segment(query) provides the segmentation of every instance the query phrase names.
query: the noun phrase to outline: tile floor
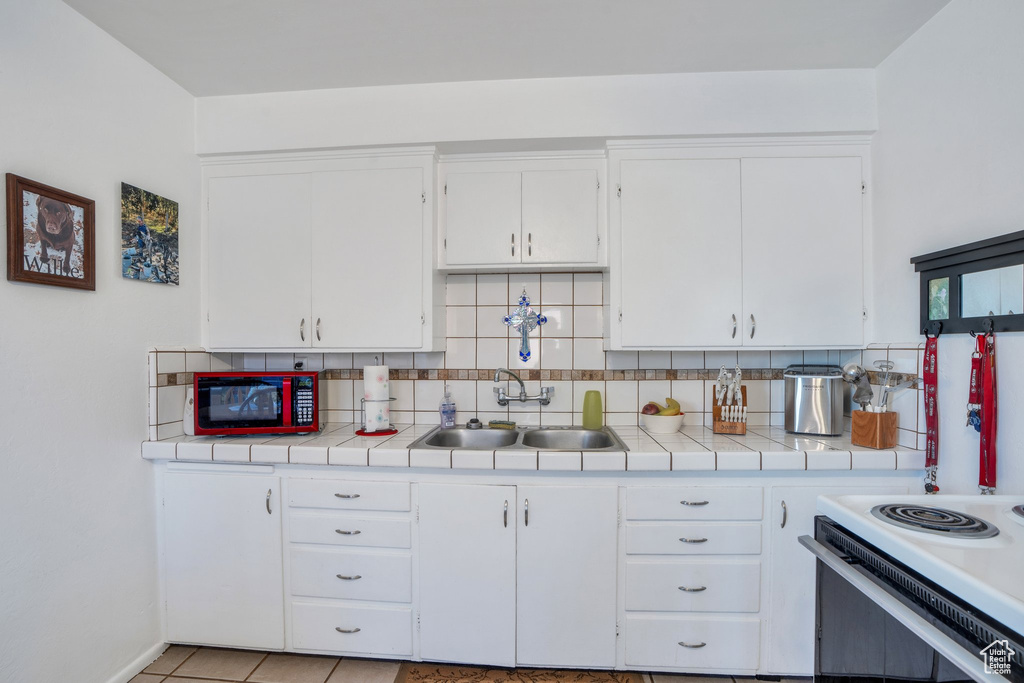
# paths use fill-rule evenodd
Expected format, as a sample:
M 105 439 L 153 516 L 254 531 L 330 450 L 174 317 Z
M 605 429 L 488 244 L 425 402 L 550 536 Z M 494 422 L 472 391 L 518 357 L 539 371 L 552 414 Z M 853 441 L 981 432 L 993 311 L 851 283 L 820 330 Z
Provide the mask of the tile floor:
M 399 671 L 400 662 L 261 652 L 172 645 L 154 662 L 132 679 L 130 683 L 234 683 L 243 681 L 257 683 L 393 683 Z M 730 677 L 707 678 L 696 676 L 681 676 L 662 674 L 642 674 L 648 683 L 739 683 L 745 679 L 734 680 Z M 440 681 L 437 683 L 458 683 L 451 681 Z

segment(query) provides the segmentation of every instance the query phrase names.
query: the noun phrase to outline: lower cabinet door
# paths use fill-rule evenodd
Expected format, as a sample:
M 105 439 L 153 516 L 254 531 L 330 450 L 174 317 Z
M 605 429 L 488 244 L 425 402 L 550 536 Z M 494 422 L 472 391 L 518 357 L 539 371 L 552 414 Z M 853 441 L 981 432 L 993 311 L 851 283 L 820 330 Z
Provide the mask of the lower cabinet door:
M 626 616 L 626 644 L 625 665 L 633 667 L 664 667 L 696 672 L 715 670 L 743 672 L 757 669 L 759 660 L 760 622 L 758 618 L 727 618 Z
M 420 656 L 425 660 L 515 666 L 516 660 L 516 486 L 420 484 L 419 489 L 419 558 Z
M 357 607 L 296 601 L 292 605 L 292 644 L 294 649 L 375 655 L 410 656 L 412 652 L 412 616 L 410 607 Z
M 616 634 L 616 583 L 618 494 L 614 486 L 519 486 L 518 533 L 516 664 L 534 666 L 610 667 L 615 666 Z
M 284 619 L 280 484 L 277 476 L 217 473 L 167 472 L 163 477 L 164 578 L 166 605 L 167 637 L 168 641 L 239 647 L 282 649 L 284 645 Z

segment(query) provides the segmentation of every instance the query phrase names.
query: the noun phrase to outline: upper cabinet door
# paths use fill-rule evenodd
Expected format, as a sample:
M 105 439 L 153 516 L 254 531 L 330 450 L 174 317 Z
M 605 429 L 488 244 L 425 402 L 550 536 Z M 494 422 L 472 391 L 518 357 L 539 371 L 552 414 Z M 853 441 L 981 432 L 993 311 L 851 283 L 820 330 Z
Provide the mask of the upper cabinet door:
M 312 255 L 312 342 L 315 347 L 388 349 L 422 347 L 423 330 L 425 250 L 429 251 L 430 231 L 424 227 L 423 168 L 368 169 L 313 173 L 312 185 L 313 244 Z
M 742 166 L 744 344 L 752 346 L 846 346 L 863 344 L 863 254 L 862 165 L 860 157 L 818 157 L 810 158 L 744 158 Z
M 208 186 L 208 267 L 209 347 L 214 348 L 257 348 L 310 346 L 312 323 L 310 316 L 310 174 L 293 174 L 220 177 L 210 178 Z
M 461 172 L 448 174 L 444 199 L 446 204 L 446 262 L 451 265 L 495 265 L 520 263 L 523 246 L 521 238 L 522 201 L 522 174 L 518 172 Z
M 596 263 L 598 259 L 598 175 L 596 170 L 552 170 L 548 171 L 525 171 L 522 175 L 522 240 L 524 245 L 522 263 Z
M 620 251 L 621 335 L 622 347 L 733 346 L 741 344 L 741 323 L 744 264 L 741 260 L 740 161 L 736 159 L 627 160 L 621 161 L 621 247 Z

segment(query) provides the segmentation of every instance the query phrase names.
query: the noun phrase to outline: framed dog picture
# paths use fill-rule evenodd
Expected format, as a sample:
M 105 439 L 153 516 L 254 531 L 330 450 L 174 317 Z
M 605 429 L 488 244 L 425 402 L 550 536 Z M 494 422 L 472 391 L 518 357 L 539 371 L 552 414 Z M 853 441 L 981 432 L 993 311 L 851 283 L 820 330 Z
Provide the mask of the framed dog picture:
M 12 174 L 6 174 L 8 231 L 7 236 L 7 280 L 95 290 L 94 239 L 95 204 L 93 200 L 82 197 Z

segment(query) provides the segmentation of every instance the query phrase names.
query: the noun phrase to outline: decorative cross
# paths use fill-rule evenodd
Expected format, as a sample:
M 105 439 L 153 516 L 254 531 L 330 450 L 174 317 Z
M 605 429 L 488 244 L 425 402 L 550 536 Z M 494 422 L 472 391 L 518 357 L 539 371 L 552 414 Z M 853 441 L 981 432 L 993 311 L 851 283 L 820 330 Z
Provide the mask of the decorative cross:
M 503 318 L 503 322 L 521 335 L 521 342 L 519 355 L 522 361 L 528 361 L 531 355 L 529 344 L 529 333 L 538 326 L 547 323 L 547 317 L 535 311 L 530 304 L 530 300 L 524 287 L 523 292 L 518 302 L 519 306 L 510 315 Z

